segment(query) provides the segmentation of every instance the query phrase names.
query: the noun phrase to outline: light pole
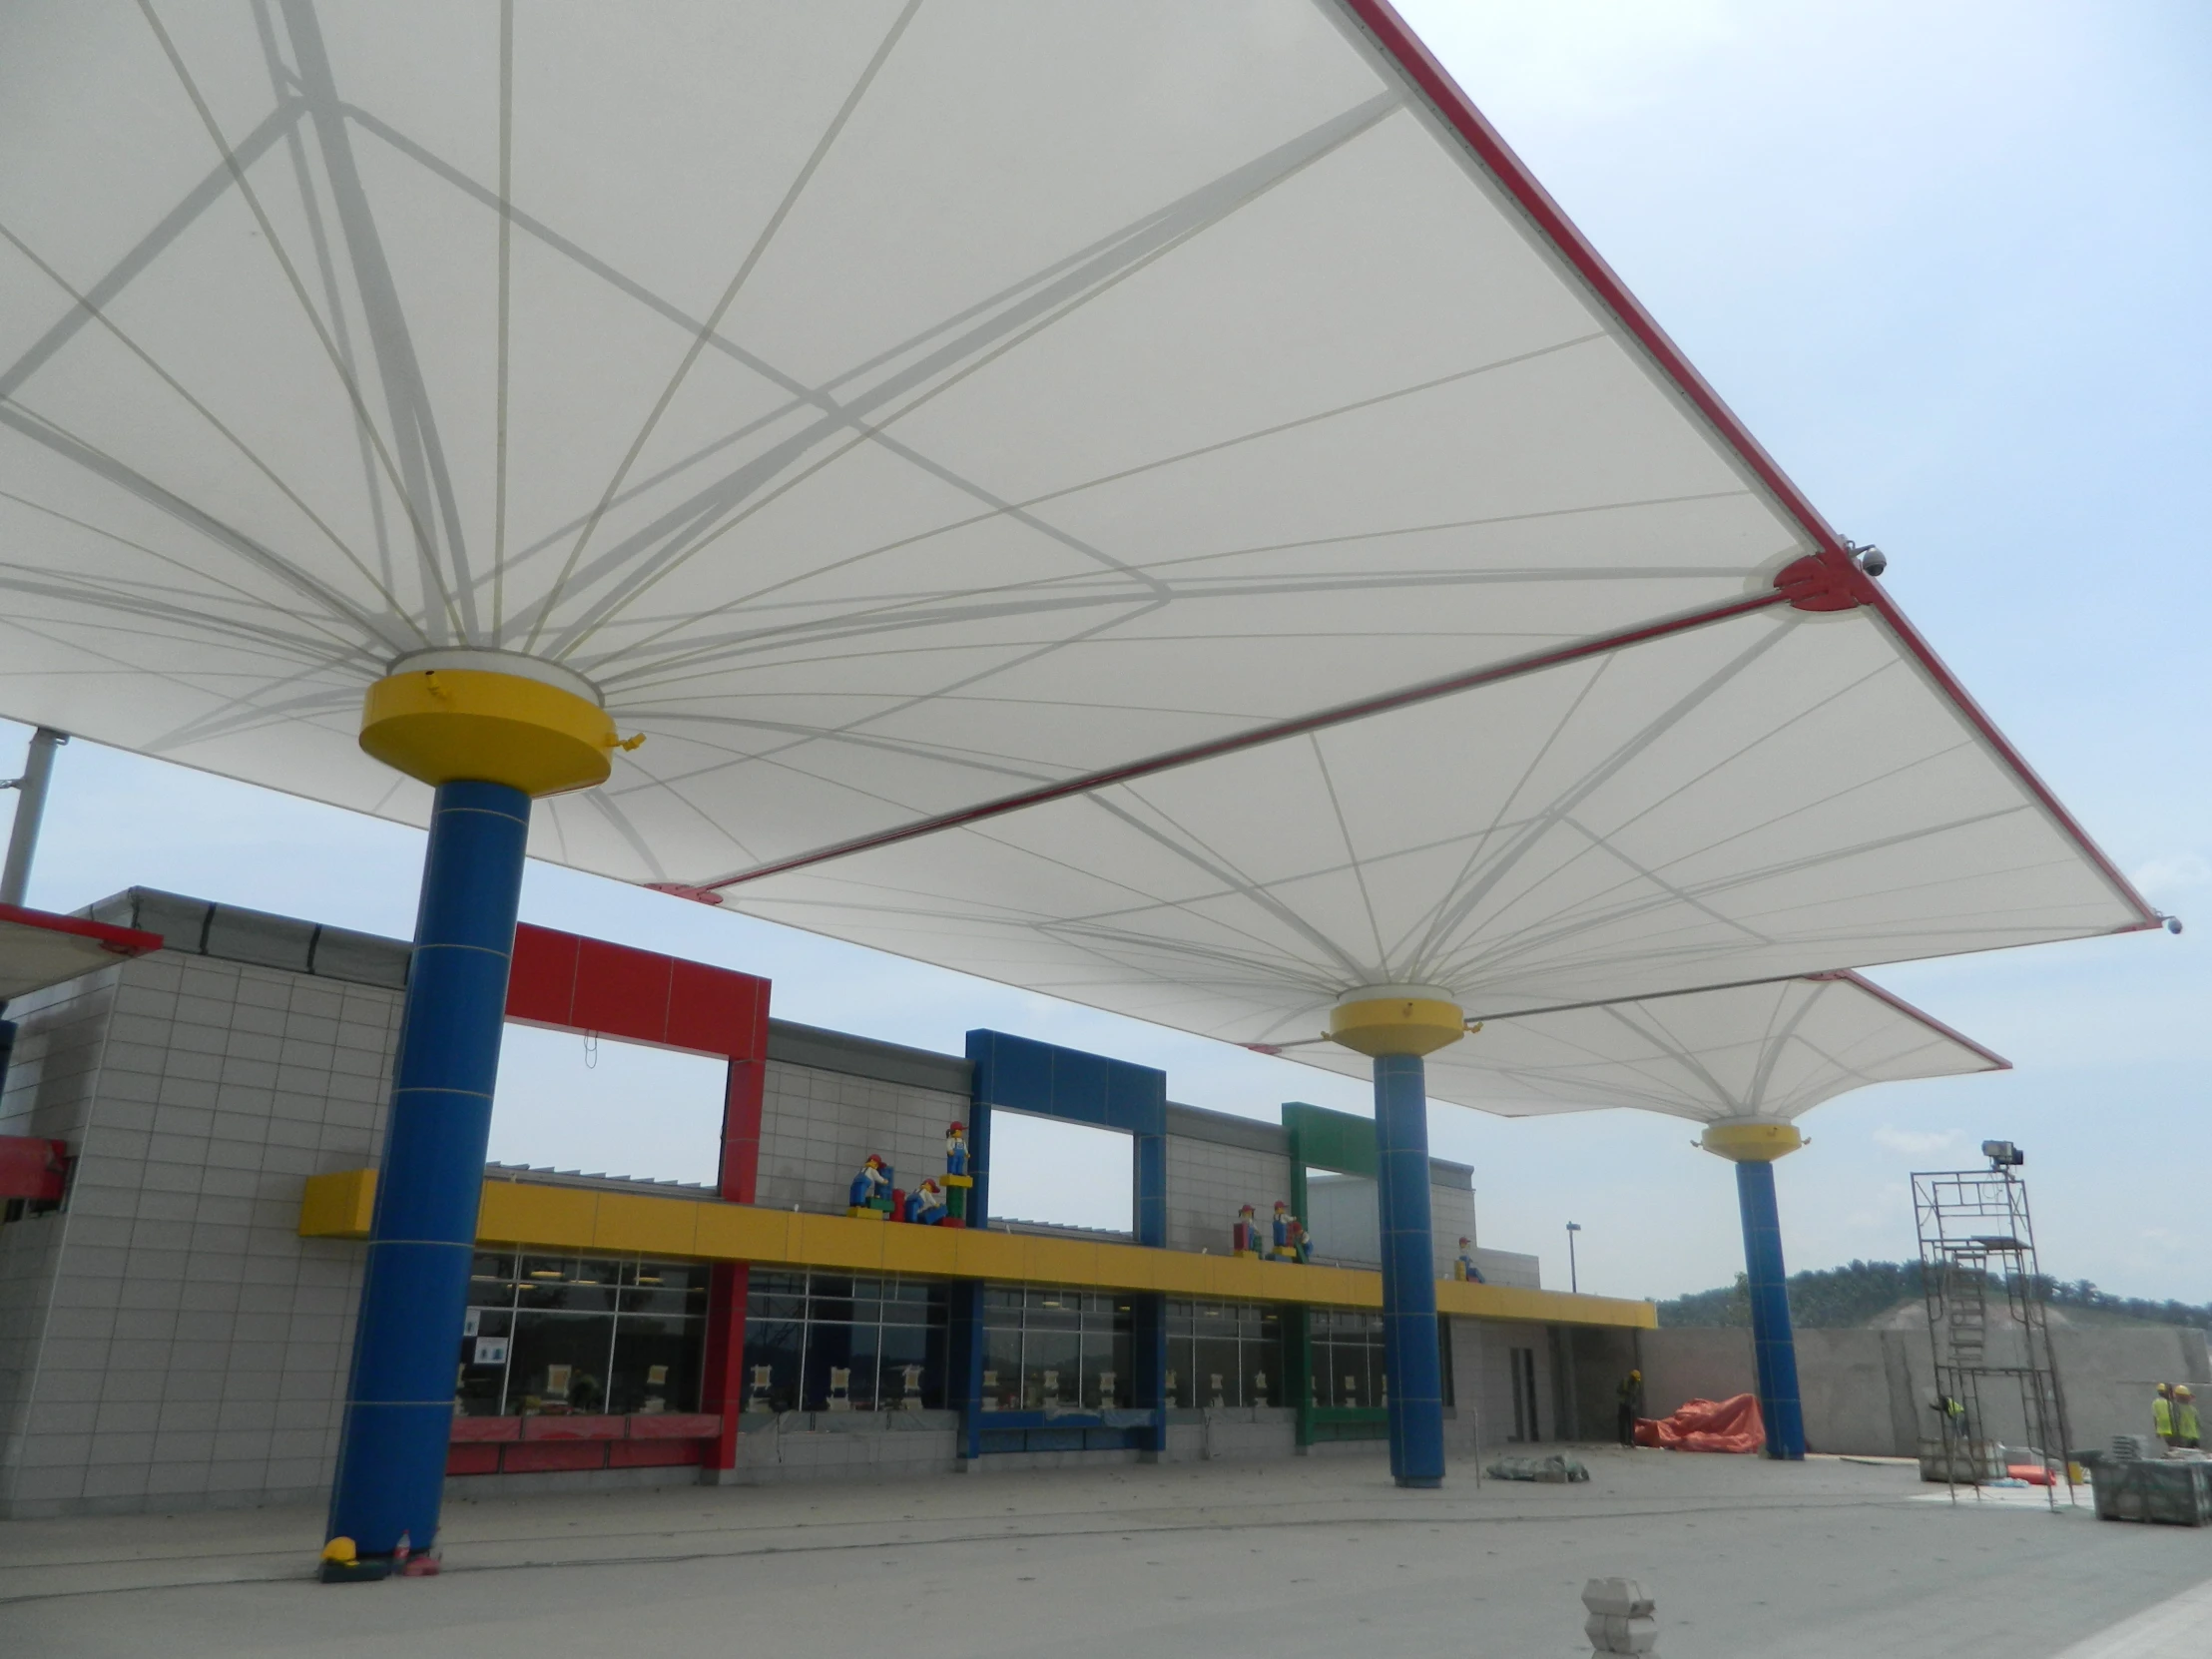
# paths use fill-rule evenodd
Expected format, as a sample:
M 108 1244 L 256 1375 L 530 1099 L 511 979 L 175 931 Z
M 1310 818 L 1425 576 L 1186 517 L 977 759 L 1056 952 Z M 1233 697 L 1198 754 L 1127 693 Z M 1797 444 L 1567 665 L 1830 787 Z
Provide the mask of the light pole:
M 1565 1226 L 1570 1258 L 1570 1291 L 1578 1295 L 1578 1277 L 1575 1254 L 1575 1236 L 1582 1230 L 1579 1224 L 1569 1221 Z

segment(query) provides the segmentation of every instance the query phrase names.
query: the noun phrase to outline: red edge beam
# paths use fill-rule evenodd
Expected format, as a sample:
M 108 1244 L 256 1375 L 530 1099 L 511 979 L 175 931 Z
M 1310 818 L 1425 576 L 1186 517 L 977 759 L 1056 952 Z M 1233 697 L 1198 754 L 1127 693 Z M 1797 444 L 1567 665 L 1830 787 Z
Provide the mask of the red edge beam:
M 2123 875 L 2005 738 L 1888 595 L 1861 573 L 1843 541 L 1632 293 L 1387 0 L 1340 0 L 1346 7 L 1611 311 L 1742 460 L 1802 526 L 1838 579 L 1867 589 L 1864 597 L 1932 680 L 2134 910 L 2139 918 L 2127 931 L 2158 927 L 2164 919 Z

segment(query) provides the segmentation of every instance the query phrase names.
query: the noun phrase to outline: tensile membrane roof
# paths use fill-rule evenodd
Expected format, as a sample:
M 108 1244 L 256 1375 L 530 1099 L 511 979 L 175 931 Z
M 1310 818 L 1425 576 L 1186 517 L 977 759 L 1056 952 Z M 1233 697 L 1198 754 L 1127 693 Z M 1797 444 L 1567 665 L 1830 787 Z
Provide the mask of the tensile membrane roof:
M 493 651 L 594 694 L 643 745 L 602 789 L 541 804 L 531 849 L 542 857 L 1201 1033 L 1252 1043 L 1302 1036 L 1343 991 L 1421 982 L 1494 1015 L 2136 928 L 2156 919 L 1394 16 L 1375 0 L 1044 7 L 908 3 L 558 6 L 78 1 L 9 7 L 0 41 L 0 714 L 410 824 L 429 797 L 356 749 L 363 688 L 426 651 Z

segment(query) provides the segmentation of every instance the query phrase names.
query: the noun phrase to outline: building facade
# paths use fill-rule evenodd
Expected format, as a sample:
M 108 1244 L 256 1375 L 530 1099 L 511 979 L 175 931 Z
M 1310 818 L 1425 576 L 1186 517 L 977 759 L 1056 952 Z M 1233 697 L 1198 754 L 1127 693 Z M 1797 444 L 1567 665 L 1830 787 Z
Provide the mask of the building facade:
M 1360 1119 L 1294 1106 L 1279 1125 L 1169 1102 L 1160 1072 L 988 1031 L 951 1057 L 770 1019 L 767 981 L 527 926 L 518 940 L 510 1019 L 720 1055 L 730 1063 L 719 1183 L 711 1188 L 492 1165 L 487 1169 L 468 1312 L 457 1345 L 450 1478 L 471 1490 L 678 1480 L 761 1482 L 854 1472 L 996 1470 L 1064 1461 L 1381 1452 L 1382 1375 L 1375 1241 L 1361 1229 Z M 328 1490 L 343 1415 L 359 1270 L 410 949 L 401 942 L 136 889 L 89 908 L 91 917 L 161 935 L 165 947 L 15 1001 L 15 1052 L 0 1095 L 0 1135 L 46 1137 L 69 1147 L 67 1196 L 0 1224 L 0 1515 L 32 1515 L 313 1500 Z M 1439 1160 L 1430 1167 L 1451 1435 L 1458 1450 L 1575 1432 L 1576 1365 L 1608 1367 L 1651 1319 L 1647 1306 L 1543 1292 L 1533 1258 L 1476 1249 L 1481 1285 L 1456 1279 L 1457 1239 L 1475 1234 L 1471 1172 Z M 1131 1135 L 1134 1229 L 1114 1235 L 996 1218 L 988 1210 L 989 1123 L 1007 1110 L 1118 1129 Z M 875 1154 L 904 1190 L 944 1174 L 951 1122 L 967 1124 L 976 1170 L 967 1229 L 848 1215 L 854 1173 Z M 1237 1257 L 1230 1233 L 1240 1207 L 1296 1197 L 1329 1215 L 1305 1265 Z

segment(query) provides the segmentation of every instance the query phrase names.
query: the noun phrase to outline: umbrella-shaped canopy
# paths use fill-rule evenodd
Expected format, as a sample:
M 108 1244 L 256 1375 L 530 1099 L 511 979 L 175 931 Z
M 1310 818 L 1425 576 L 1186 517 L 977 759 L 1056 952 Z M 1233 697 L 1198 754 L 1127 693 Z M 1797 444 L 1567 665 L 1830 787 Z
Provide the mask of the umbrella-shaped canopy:
M 0 55 L 0 712 L 311 798 L 421 823 L 428 793 L 357 751 L 362 690 L 396 665 L 467 648 L 586 691 L 646 742 L 603 788 L 542 806 L 531 849 L 579 868 L 702 891 L 773 918 L 1237 1041 L 1298 1035 L 1347 988 L 1418 981 L 1492 1013 L 2126 929 L 2155 919 L 1946 675 L 1910 627 L 1380 0 L 1004 8 L 937 1 L 594 7 L 76 0 L 7 8 Z
M 1429 1092 L 1512 1116 L 1634 1106 L 1707 1123 L 1752 1119 L 1786 1123 L 1829 1099 L 1871 1084 L 2010 1069 L 2007 1061 L 1853 972 L 1844 971 L 1584 1007 L 1554 1009 L 1486 1021 L 1475 1035 L 1427 1059 Z M 1363 1072 L 1358 1057 L 1321 1042 L 1297 1056 L 1339 1071 Z

